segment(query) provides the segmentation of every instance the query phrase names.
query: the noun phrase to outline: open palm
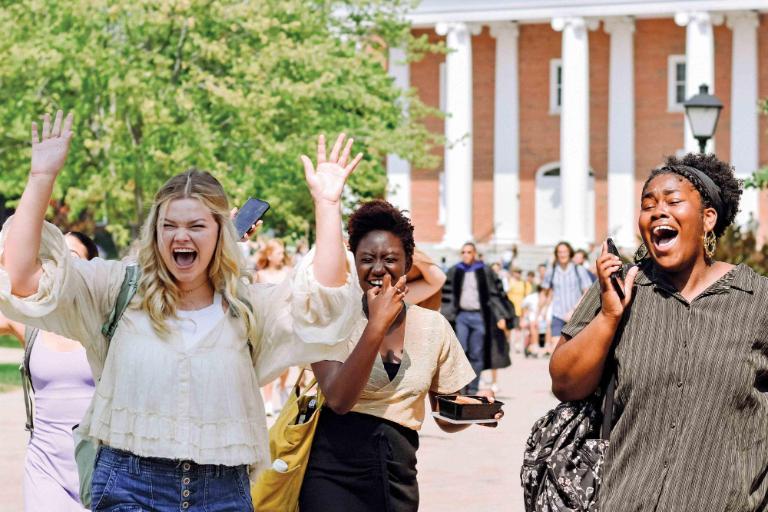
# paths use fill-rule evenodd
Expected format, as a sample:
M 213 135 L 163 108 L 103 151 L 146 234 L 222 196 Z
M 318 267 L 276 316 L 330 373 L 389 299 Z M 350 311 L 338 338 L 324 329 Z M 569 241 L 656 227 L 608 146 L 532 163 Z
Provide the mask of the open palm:
M 351 138 L 344 144 L 346 136 L 343 132 L 337 139 L 329 157 L 326 156 L 326 150 L 325 139 L 323 135 L 318 136 L 317 155 L 317 167 L 313 166 L 312 161 L 305 154 L 301 156 L 305 171 L 305 177 L 312 196 L 315 202 L 339 203 L 345 183 L 348 177 L 355 169 L 362 158 L 362 153 L 358 153 L 351 162 L 348 162 L 353 142 Z
M 72 112 L 63 120 L 63 112 L 58 110 L 53 126 L 49 114 L 43 115 L 43 125 L 42 134 L 38 134 L 37 124 L 32 122 L 32 140 L 31 174 L 34 175 L 55 178 L 63 167 L 69 150 L 72 133 L 71 129 L 73 120 Z

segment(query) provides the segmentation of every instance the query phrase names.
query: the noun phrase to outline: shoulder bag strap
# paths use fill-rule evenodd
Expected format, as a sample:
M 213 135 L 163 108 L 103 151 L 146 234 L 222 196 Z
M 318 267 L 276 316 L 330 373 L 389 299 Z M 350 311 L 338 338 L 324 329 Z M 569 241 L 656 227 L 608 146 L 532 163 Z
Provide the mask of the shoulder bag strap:
M 125 276 L 112 311 L 107 322 L 102 327 L 102 333 L 105 337 L 109 345 L 119 322 L 124 313 L 137 290 L 140 271 L 138 265 L 131 265 L 126 268 Z
M 584 288 L 583 286 L 581 274 L 580 275 L 579 269 L 580 265 L 576 265 L 574 262 L 574 268 L 578 282 L 579 286 L 579 293 L 583 293 Z
M 22 385 L 26 416 L 25 430 L 31 433 L 34 427 L 34 407 L 33 398 L 34 390 L 29 369 L 32 347 L 37 337 L 39 329 L 32 327 L 26 326 L 24 334 L 25 342 L 24 357 L 19 368 L 21 376 Z
M 603 417 L 600 432 L 600 437 L 608 441 L 613 426 L 614 414 L 615 397 L 617 382 L 617 367 L 615 357 L 615 352 L 618 341 L 621 337 L 630 313 L 629 307 L 624 310 L 621 321 L 615 335 L 609 352 L 608 359 L 604 372 L 608 371 L 610 376 L 606 386 L 605 395 L 603 399 L 602 415 Z M 622 276 L 625 277 L 628 269 L 631 266 L 625 264 L 622 268 Z

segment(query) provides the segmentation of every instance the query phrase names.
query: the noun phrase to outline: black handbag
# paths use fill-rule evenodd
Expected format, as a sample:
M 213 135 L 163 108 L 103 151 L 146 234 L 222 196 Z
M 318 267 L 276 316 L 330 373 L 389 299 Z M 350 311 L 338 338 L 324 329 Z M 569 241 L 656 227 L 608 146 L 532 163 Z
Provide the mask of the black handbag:
M 613 408 L 615 389 L 615 376 L 612 372 L 605 392 L 601 389 L 588 399 L 561 403 L 536 422 L 527 441 L 521 471 L 521 481 L 524 492 L 524 503 L 526 512 L 595 512 L 599 510 L 599 493 L 606 452 L 608 448 L 613 419 Z

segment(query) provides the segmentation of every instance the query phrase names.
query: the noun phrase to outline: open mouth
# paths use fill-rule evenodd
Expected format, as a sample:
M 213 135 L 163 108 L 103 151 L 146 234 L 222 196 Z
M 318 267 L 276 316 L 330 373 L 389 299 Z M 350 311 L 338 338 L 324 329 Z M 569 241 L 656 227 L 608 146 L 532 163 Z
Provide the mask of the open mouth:
M 383 284 L 383 279 L 370 279 L 366 281 L 370 286 L 375 287 L 381 287 Z
M 188 248 L 177 248 L 172 251 L 173 258 L 177 266 L 181 268 L 186 268 L 191 267 L 194 263 L 197 257 L 197 253 L 194 249 Z
M 655 248 L 662 251 L 667 250 L 673 246 L 677 240 L 678 236 L 678 230 L 667 225 L 661 225 L 653 228 L 651 232 L 651 239 Z

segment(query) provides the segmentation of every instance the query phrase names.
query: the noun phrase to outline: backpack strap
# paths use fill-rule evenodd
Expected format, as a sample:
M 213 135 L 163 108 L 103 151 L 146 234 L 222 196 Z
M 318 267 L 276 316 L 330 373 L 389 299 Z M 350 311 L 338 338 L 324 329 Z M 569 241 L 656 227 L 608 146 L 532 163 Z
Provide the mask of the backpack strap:
M 140 271 L 138 265 L 130 265 L 126 267 L 126 273 L 116 300 L 115 305 L 109 316 L 108 320 L 102 327 L 102 332 L 109 345 L 120 320 L 135 294 L 138 288 L 138 283 L 140 275 Z
M 32 347 L 38 335 L 39 329 L 32 327 L 26 326 L 24 334 L 25 344 L 24 357 L 19 368 L 21 376 L 22 385 L 26 416 L 25 430 L 31 433 L 34 427 L 33 413 L 34 409 L 33 398 L 34 390 L 29 369 L 32 349 Z
M 576 265 L 574 262 L 574 268 L 578 282 L 579 286 L 579 290 L 581 293 L 585 293 L 583 291 L 584 289 L 581 275 L 579 271 L 579 269 L 580 265 Z

